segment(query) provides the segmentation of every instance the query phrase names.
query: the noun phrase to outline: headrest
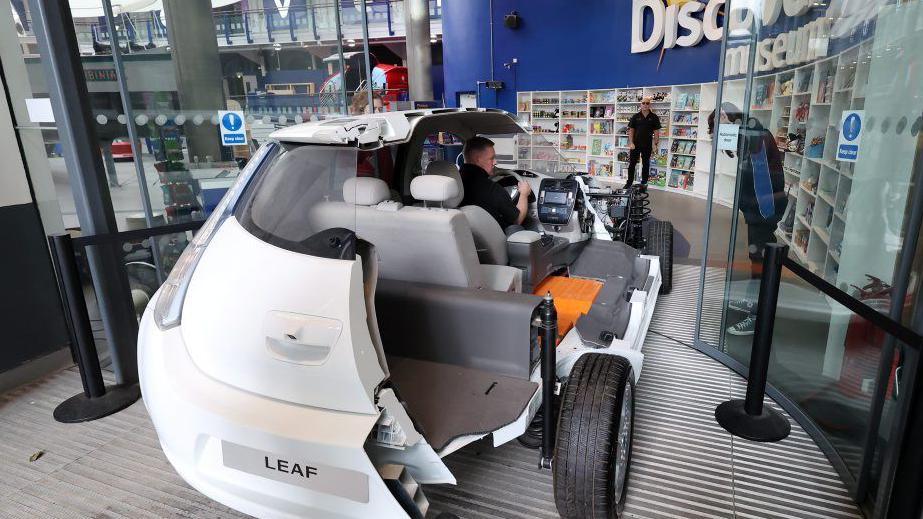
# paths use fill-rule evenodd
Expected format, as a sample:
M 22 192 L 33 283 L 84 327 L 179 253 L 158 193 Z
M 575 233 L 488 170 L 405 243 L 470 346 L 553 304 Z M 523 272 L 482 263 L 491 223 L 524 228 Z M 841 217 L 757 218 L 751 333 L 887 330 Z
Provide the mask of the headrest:
M 443 207 L 448 207 L 446 202 L 458 196 L 459 190 L 459 183 L 452 178 L 435 175 L 422 175 L 413 179 L 411 183 L 411 194 L 415 199 L 426 202 L 436 202 L 441 203 Z
M 444 207 L 454 208 L 458 207 L 464 196 L 464 190 L 459 170 L 455 165 L 447 161 L 433 161 L 428 164 L 424 175 L 436 175 L 451 178 L 457 182 L 459 190 L 457 195 L 444 203 Z
M 379 203 L 390 198 L 390 191 L 386 182 L 380 179 L 372 177 L 354 177 L 346 180 L 343 187 L 343 197 L 345 202 L 356 205 L 367 206 L 377 205 Z

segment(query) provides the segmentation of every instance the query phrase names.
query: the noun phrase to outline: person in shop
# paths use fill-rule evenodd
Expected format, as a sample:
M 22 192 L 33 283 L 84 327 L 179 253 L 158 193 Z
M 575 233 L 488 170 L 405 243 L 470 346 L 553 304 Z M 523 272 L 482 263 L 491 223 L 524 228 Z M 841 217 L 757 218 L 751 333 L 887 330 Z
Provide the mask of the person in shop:
M 740 126 L 738 173 L 738 207 L 744 218 L 747 228 L 748 255 L 750 260 L 750 281 L 745 298 L 728 301 L 729 309 L 744 313 L 747 317 L 726 329 L 729 334 L 739 336 L 753 335 L 755 326 L 759 280 L 762 274 L 763 251 L 766 244 L 776 242 L 775 233 L 778 223 L 784 216 L 788 201 L 784 188 L 783 157 L 772 134 L 756 118 L 748 118 L 745 124 L 743 114 L 737 106 L 728 102 L 722 103 L 717 123 L 715 110 L 708 117 L 709 133 L 714 137 L 716 127 L 721 124 L 734 124 Z M 725 150 L 728 157 L 735 157 L 735 152 Z
M 659 136 L 658 132 L 662 126 L 659 118 L 651 109 L 652 97 L 643 97 L 641 103 L 641 109 L 631 117 L 628 123 L 629 161 L 627 181 L 625 185 L 626 189 L 632 185 L 635 177 L 635 170 L 640 156 L 642 166 L 641 171 L 641 185 L 646 187 L 649 177 L 651 156 L 654 149 L 659 147 Z
M 518 202 L 514 204 L 509 194 L 502 186 L 490 180 L 495 173 L 496 156 L 493 140 L 477 136 L 467 140 L 462 151 L 465 162 L 460 168 L 464 193 L 461 205 L 477 205 L 489 213 L 507 234 L 523 229 L 522 225 L 528 213 L 528 198 L 531 191 L 530 185 L 524 181 L 518 182 L 519 197 Z

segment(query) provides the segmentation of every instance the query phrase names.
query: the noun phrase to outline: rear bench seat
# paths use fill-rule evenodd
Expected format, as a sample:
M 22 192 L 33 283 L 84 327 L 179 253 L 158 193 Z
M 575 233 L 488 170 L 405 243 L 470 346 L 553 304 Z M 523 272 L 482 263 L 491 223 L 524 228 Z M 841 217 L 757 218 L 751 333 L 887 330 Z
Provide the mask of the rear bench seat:
M 449 206 L 460 190 L 455 180 L 446 177 L 424 175 L 414 179 L 411 184 L 411 195 L 424 202 L 425 207 L 409 207 L 389 200 L 390 192 L 386 183 L 379 179 L 368 177 L 348 178 L 343 187 L 344 202 L 327 202 L 317 205 L 311 213 L 312 225 L 318 229 L 342 227 L 354 230 L 359 237 L 375 245 L 379 258 L 379 274 L 382 279 L 468 288 L 481 288 L 500 291 L 521 291 L 521 271 L 513 267 L 498 265 L 481 265 L 467 219 L 461 212 Z

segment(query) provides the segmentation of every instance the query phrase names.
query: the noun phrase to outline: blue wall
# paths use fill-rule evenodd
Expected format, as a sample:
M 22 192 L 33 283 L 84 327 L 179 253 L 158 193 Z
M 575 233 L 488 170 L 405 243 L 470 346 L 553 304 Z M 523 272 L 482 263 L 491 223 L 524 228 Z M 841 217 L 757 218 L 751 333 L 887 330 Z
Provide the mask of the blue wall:
M 494 77 L 505 82 L 505 89 L 499 92 L 489 91 L 482 86 L 480 96 L 481 106 L 493 106 L 515 111 L 515 91 L 582 89 L 709 82 L 717 79 L 721 43 L 704 40 L 698 47 L 668 49 L 658 69 L 659 51 L 640 54 L 630 54 L 631 0 L 493 0 L 494 35 Z M 476 82 L 490 79 L 490 45 L 489 0 L 443 0 L 443 35 L 446 103 L 454 107 L 457 92 L 476 91 Z M 518 30 L 510 30 L 503 25 L 503 16 L 515 10 L 521 15 L 522 23 Z M 520 62 L 509 70 L 503 66 L 515 57 Z

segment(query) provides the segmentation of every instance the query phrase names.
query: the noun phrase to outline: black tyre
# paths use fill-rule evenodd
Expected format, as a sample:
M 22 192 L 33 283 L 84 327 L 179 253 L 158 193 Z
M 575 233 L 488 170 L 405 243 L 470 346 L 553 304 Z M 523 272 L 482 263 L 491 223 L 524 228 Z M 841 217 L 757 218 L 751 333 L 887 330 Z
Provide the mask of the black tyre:
M 630 363 L 624 358 L 606 354 L 590 353 L 584 355 L 576 362 L 564 391 L 559 415 L 553 465 L 554 494 L 556 506 L 561 517 L 566 519 L 575 518 L 610 519 L 620 517 L 624 507 L 631 456 L 631 444 L 634 420 L 634 379 Z
M 672 288 L 673 256 L 673 238 L 674 230 L 671 222 L 655 220 L 651 221 L 647 229 L 646 248 L 646 254 L 659 256 L 660 260 L 660 264 L 662 283 L 659 294 L 669 294 Z

